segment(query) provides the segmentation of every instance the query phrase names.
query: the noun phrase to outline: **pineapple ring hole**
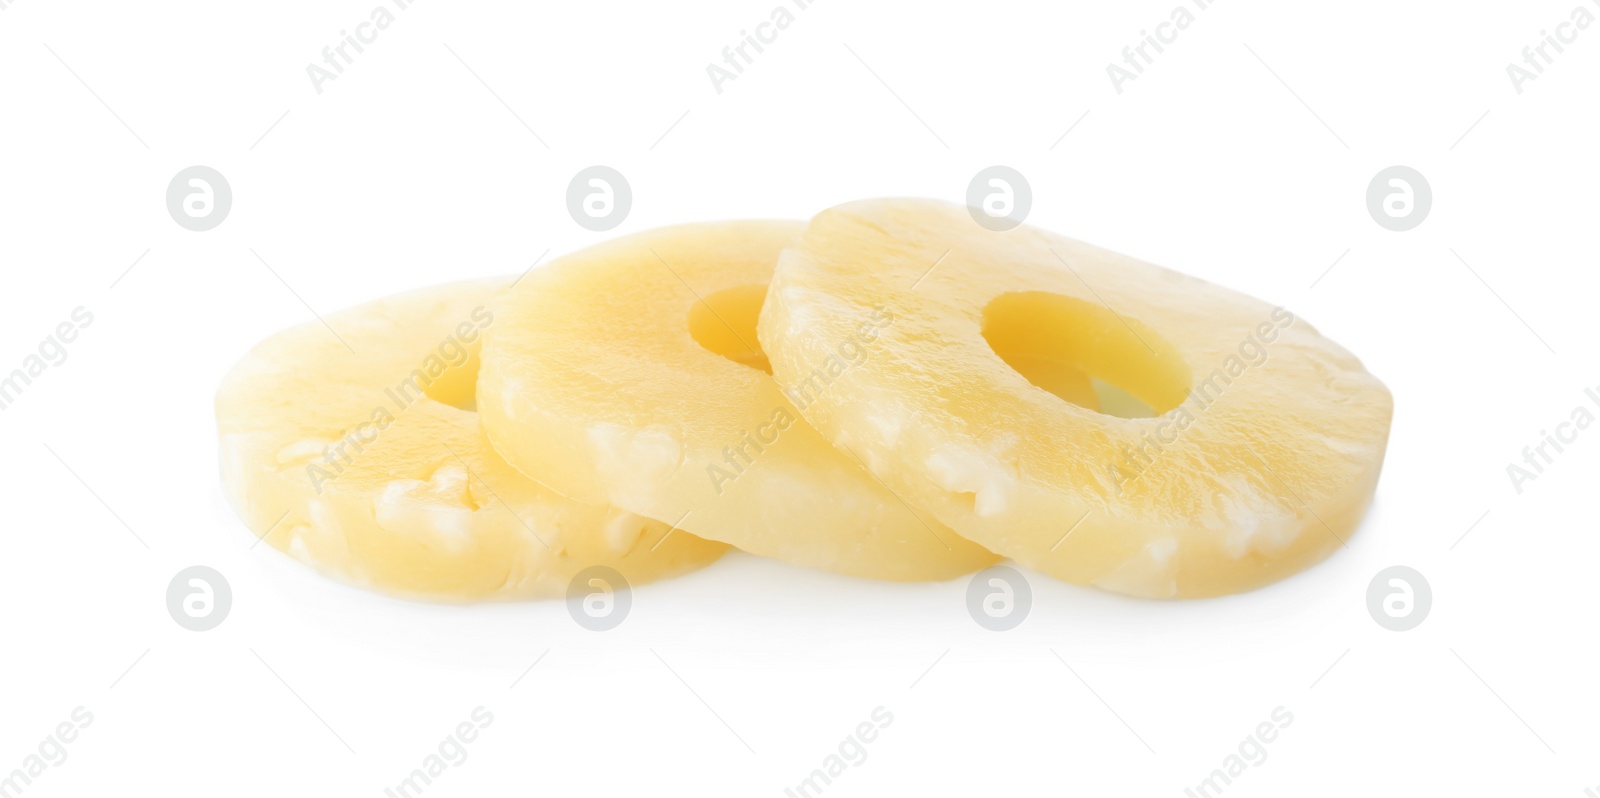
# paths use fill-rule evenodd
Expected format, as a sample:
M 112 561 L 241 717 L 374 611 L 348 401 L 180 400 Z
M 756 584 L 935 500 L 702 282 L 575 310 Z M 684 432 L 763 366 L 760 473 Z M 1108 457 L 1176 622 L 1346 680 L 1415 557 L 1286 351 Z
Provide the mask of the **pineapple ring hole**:
M 757 335 L 757 325 L 767 292 L 767 284 L 758 284 L 730 288 L 709 295 L 696 302 L 689 314 L 688 324 L 691 337 L 704 349 L 738 363 L 772 375 L 772 369 L 767 355 L 761 348 Z
M 442 374 L 430 381 L 419 380 L 424 395 L 437 402 L 471 412 L 477 412 L 476 395 L 477 382 L 481 361 L 480 355 L 481 343 L 481 339 L 466 346 L 467 355 L 459 364 L 452 364 L 450 359 L 445 359 L 446 367 Z M 451 353 L 442 347 L 440 353 L 441 357 Z
M 1100 413 L 1123 418 L 1154 417 L 1175 409 L 1189 396 L 1193 379 L 1177 350 L 1161 336 L 1136 319 L 1121 317 L 1101 304 L 1049 292 L 1025 291 L 1000 294 L 983 309 L 982 335 L 997 356 L 1030 383 L 1066 401 Z

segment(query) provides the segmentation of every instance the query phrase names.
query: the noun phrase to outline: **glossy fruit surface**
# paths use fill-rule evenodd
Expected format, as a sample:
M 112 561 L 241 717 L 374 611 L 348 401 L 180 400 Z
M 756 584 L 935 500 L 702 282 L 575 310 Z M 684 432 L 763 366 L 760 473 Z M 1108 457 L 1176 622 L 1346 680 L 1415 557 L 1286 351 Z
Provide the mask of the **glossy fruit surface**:
M 383 591 L 442 599 L 509 598 L 564 595 L 576 572 L 590 566 L 611 566 L 633 585 L 681 573 L 714 562 L 727 547 L 677 531 L 664 541 L 669 526 L 609 506 L 572 501 L 521 476 L 493 451 L 483 434 L 474 407 L 481 340 L 496 321 L 488 308 L 492 293 L 510 281 L 498 279 L 442 285 L 385 299 L 279 332 L 256 346 L 227 375 L 216 397 L 224 487 L 237 512 L 257 536 L 306 563 L 346 581 Z
M 976 224 L 966 208 L 926 200 L 872 200 L 843 205 L 820 214 L 780 261 L 758 329 L 778 383 L 805 399 L 804 416 L 835 444 L 856 453 L 894 491 L 975 542 L 1063 580 L 1145 597 L 1198 597 L 1243 591 L 1274 581 L 1323 559 L 1353 532 L 1376 488 L 1393 410 L 1389 392 L 1353 355 L 1287 311 L 1205 281 L 1030 227 L 995 233 Z M 857 366 L 835 376 L 817 367 L 862 316 L 876 312 L 890 317 Z M 1097 412 L 1078 381 L 1055 378 L 1039 364 L 1068 364 L 1118 400 Z
M 495 446 L 522 472 L 580 500 L 613 504 L 764 556 L 845 574 L 896 580 L 943 580 L 984 567 L 998 558 L 903 503 L 847 452 L 836 449 L 809 426 L 771 377 L 754 330 L 778 254 L 804 227 L 800 223 L 748 221 L 680 226 L 639 233 L 568 255 L 534 271 L 493 305 L 498 321 L 485 350 L 479 401 Z M 865 312 L 833 344 L 841 368 L 887 320 Z

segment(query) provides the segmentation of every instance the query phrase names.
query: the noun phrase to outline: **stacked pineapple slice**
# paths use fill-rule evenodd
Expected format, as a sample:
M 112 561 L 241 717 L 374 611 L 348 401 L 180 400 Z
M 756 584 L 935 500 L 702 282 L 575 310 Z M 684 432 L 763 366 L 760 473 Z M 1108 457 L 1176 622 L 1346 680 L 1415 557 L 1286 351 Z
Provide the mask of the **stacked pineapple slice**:
M 1329 555 L 1350 535 L 1372 495 L 1384 454 L 1392 409 L 1390 394 L 1351 354 L 1284 310 L 1212 284 L 1055 235 L 1024 228 L 1001 234 L 971 223 L 966 209 L 929 200 L 861 201 L 826 211 L 812 221 L 801 241 L 783 254 L 761 318 L 760 335 L 780 384 L 795 385 L 816 379 L 811 363 L 866 309 L 886 306 L 897 318 L 877 342 L 884 354 L 830 383 L 804 415 L 837 445 L 855 450 L 886 484 L 962 534 L 1018 562 L 1070 582 L 1146 597 L 1197 597 L 1239 592 L 1279 579 Z M 1036 378 L 1038 360 L 1053 356 L 1125 392 L 1152 410 L 1142 418 L 1100 413 Z
M 486 441 L 474 408 L 481 339 L 495 322 L 488 300 L 509 281 L 497 279 L 450 284 L 385 299 L 281 332 L 258 344 L 226 377 L 216 399 L 224 483 L 235 510 L 258 537 L 310 565 L 349 582 L 387 592 L 442 599 L 517 598 L 563 596 L 575 574 L 589 566 L 608 566 L 634 584 L 679 574 L 714 562 L 727 547 L 670 529 L 670 525 L 604 505 L 573 501 L 513 471 Z
M 756 554 L 850 575 L 898 580 L 948 579 L 992 564 L 998 557 L 903 503 L 847 452 L 833 447 L 810 426 L 768 373 L 755 326 L 779 253 L 799 236 L 804 225 L 790 222 L 734 222 L 666 228 L 621 238 L 554 261 L 500 296 L 494 311 L 506 321 L 490 340 L 481 377 L 481 411 L 492 441 L 514 466 L 579 500 L 610 503 Z M 867 312 L 852 326 L 875 325 Z
M 403 295 L 282 332 L 259 345 L 228 375 L 217 398 L 225 484 L 239 515 L 266 542 L 340 578 L 389 592 L 455 599 L 560 595 L 580 570 L 605 565 L 637 584 L 708 565 L 730 544 L 745 551 L 852 576 L 908 581 L 949 579 L 1007 558 L 1067 581 L 1147 598 L 1209 597 L 1263 586 L 1326 558 L 1354 531 L 1377 485 L 1393 405 L 1386 389 L 1349 353 L 1288 312 L 1202 281 L 1028 227 L 1000 233 L 976 226 L 963 208 L 922 200 L 878 200 L 839 206 L 810 221 L 699 224 L 635 234 L 564 257 L 518 280 L 458 283 Z

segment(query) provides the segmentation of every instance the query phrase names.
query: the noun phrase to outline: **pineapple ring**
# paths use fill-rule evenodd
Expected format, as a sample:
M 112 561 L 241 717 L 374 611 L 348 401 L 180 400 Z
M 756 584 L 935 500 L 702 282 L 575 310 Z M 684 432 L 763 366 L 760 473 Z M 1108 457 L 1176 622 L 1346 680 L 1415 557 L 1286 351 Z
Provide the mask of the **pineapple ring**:
M 284 330 L 258 344 L 224 379 L 216 399 L 225 489 L 240 518 L 267 542 L 318 569 L 352 583 L 389 592 L 440 599 L 555 597 L 564 595 L 572 578 L 586 566 L 609 566 L 633 584 L 682 573 L 715 561 L 727 547 L 680 533 L 663 542 L 667 526 L 614 508 L 573 502 L 520 476 L 489 447 L 473 408 L 480 334 L 494 319 L 485 306 L 507 279 L 453 283 L 392 297 L 327 317 L 328 328 L 318 321 Z
M 756 554 L 845 574 L 905 581 L 947 579 L 985 567 L 998 557 L 919 515 L 806 424 L 767 373 L 754 328 L 778 254 L 804 229 L 801 223 L 768 221 L 689 225 L 635 234 L 565 256 L 531 273 L 493 305 L 501 320 L 485 347 L 479 394 L 486 429 L 499 451 L 525 474 L 579 500 L 610 503 Z M 842 348 L 857 352 L 878 328 L 867 313 Z
M 1062 580 L 1144 597 L 1205 597 L 1253 589 L 1312 565 L 1339 547 L 1356 527 L 1376 487 L 1392 413 L 1392 396 L 1354 356 L 1287 312 L 1213 284 L 1036 229 L 993 232 L 972 224 L 967 209 L 928 200 L 877 200 L 847 204 L 820 214 L 779 264 L 758 329 L 778 382 L 804 400 L 804 417 L 837 444 L 857 452 L 886 484 L 966 537 Z M 1025 361 L 1053 353 L 1150 406 L 1145 419 L 1102 414 L 1045 390 Z M 830 345 L 874 306 L 896 317 L 873 344 L 882 354 L 838 377 L 817 370 Z

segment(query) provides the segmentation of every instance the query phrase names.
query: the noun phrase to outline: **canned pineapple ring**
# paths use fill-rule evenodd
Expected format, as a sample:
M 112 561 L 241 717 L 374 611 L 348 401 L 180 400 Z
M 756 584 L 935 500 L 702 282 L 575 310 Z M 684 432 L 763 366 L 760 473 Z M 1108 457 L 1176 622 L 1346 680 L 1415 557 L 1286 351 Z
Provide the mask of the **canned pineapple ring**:
M 890 488 L 971 540 L 1062 580 L 1144 597 L 1214 596 L 1256 588 L 1321 561 L 1354 530 L 1374 493 L 1393 411 L 1390 393 L 1354 356 L 1288 312 L 1219 286 L 1030 227 L 1001 232 L 982 228 L 961 207 L 923 200 L 872 200 L 843 205 L 818 215 L 779 263 L 759 327 L 776 379 L 803 403 L 804 417 L 839 447 L 855 452 Z M 837 376 L 817 371 L 816 364 L 861 316 L 879 307 L 896 317 L 873 344 L 882 353 Z M 1036 367 L 1040 358 L 1072 364 L 1105 389 L 1100 396 L 1131 396 L 1144 411 L 1100 412 L 1058 387 Z
M 668 525 L 607 506 L 572 501 L 519 475 L 488 446 L 474 409 L 480 340 L 494 320 L 487 306 L 494 291 L 510 280 L 494 279 L 437 286 L 381 300 L 277 333 L 252 349 L 224 379 L 216 399 L 225 490 L 242 520 L 268 543 L 321 570 L 349 582 L 388 592 L 443 599 L 559 597 L 586 567 L 608 566 L 633 585 L 682 573 L 716 561 L 727 546 L 669 530 Z
M 948 579 L 987 566 L 998 558 L 901 502 L 847 453 L 837 450 L 809 426 L 771 378 L 754 329 L 778 254 L 804 227 L 795 222 L 750 221 L 670 227 L 617 239 L 561 258 L 532 272 L 492 306 L 499 320 L 485 348 L 479 395 L 486 428 L 499 451 L 523 473 L 579 500 L 610 503 L 756 554 L 849 575 L 907 581 Z M 888 321 L 864 312 L 834 346 L 849 358 Z

